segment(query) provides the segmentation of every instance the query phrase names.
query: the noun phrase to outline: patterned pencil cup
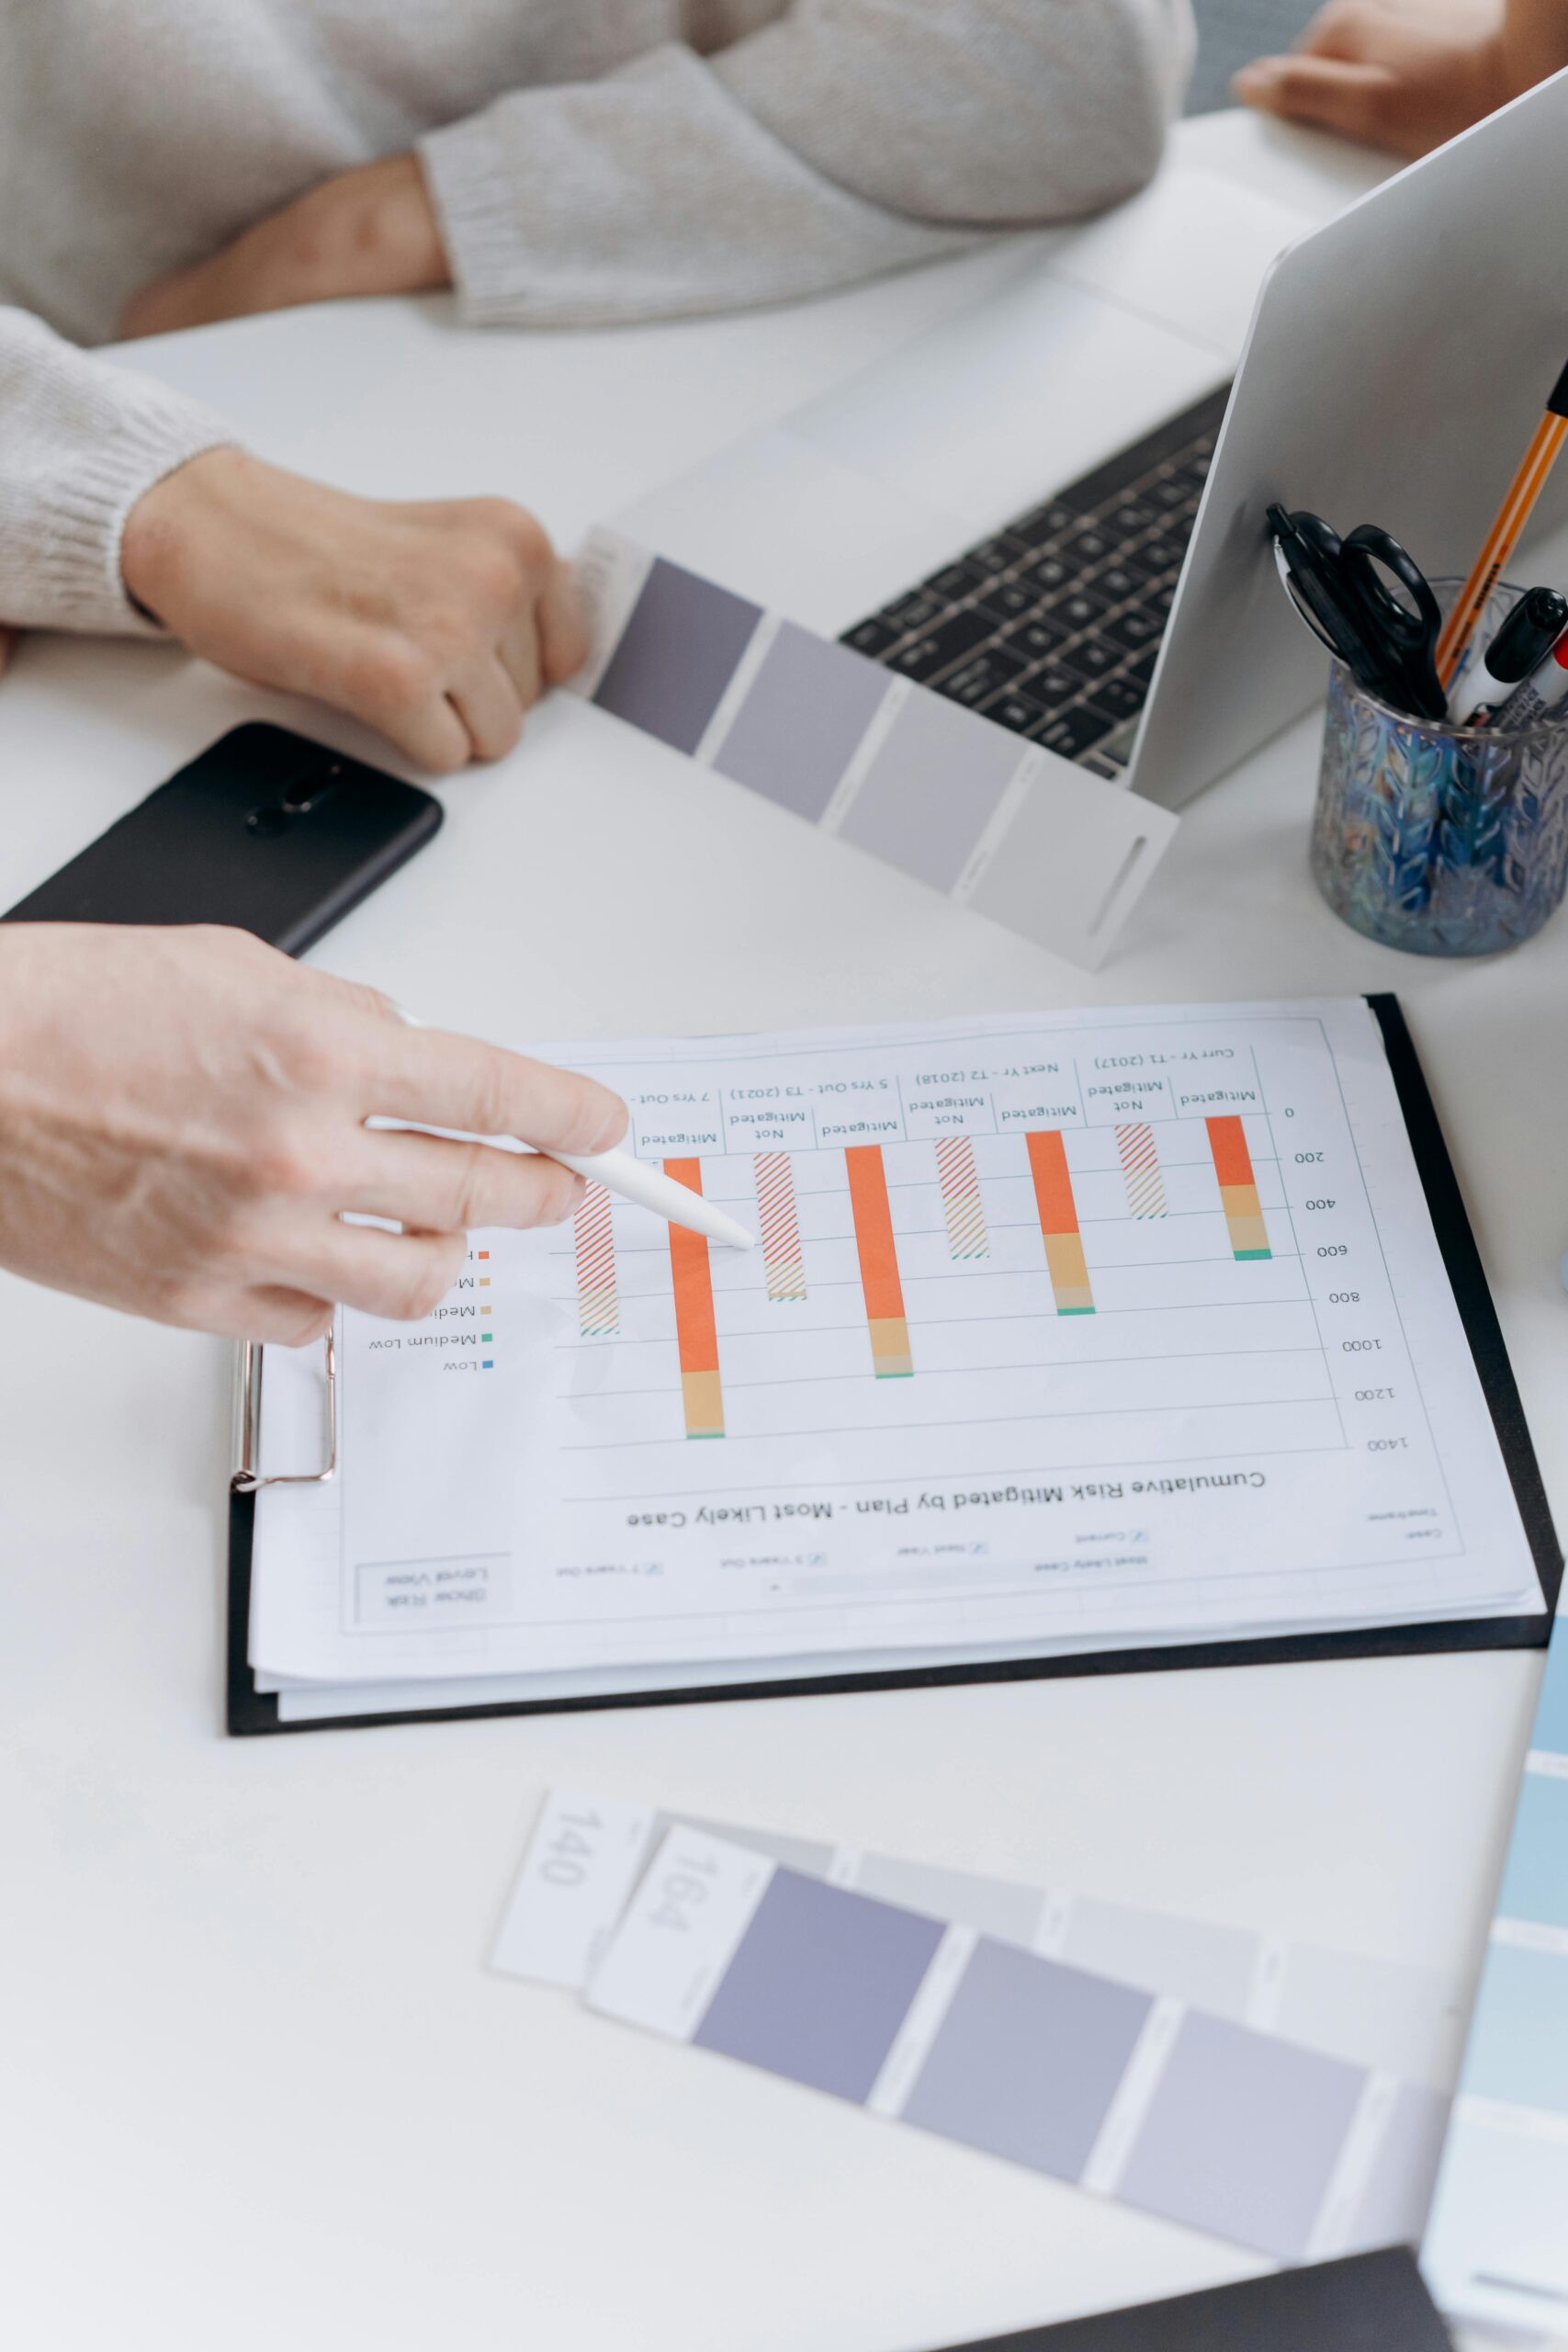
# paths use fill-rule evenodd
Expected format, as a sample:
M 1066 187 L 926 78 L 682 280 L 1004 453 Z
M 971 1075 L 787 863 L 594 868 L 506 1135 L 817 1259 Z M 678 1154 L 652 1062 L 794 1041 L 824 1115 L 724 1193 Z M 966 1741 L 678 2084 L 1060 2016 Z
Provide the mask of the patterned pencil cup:
M 1427 724 L 1394 710 L 1360 687 L 1341 662 L 1334 661 L 1311 853 L 1313 874 L 1327 903 L 1346 922 L 1381 944 L 1435 956 L 1483 955 L 1517 946 L 1539 931 L 1562 901 L 1568 878 L 1568 723 L 1548 724 L 1506 735 Z M 1474 640 L 1480 652 L 1523 591 L 1504 583 L 1495 592 Z M 1458 583 L 1435 583 L 1445 606 Z

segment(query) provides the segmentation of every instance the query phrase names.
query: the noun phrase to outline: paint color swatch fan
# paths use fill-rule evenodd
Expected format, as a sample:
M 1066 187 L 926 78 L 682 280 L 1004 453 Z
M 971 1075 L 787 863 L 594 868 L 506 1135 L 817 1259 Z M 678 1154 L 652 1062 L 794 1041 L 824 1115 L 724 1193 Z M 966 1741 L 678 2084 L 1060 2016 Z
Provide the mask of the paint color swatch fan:
M 327 1358 L 269 1351 L 243 1401 L 247 1475 L 233 1500 L 230 1722 L 240 1732 L 465 1711 L 894 1682 L 1541 1640 L 1560 1564 L 1495 1322 L 1409 1042 L 1392 1001 L 1010 1015 L 896 1028 L 550 1048 L 626 1096 L 635 1152 L 746 1219 L 762 1247 L 732 1252 L 593 1189 L 569 1230 L 476 1235 L 452 1292 L 419 1325 L 344 1315 Z

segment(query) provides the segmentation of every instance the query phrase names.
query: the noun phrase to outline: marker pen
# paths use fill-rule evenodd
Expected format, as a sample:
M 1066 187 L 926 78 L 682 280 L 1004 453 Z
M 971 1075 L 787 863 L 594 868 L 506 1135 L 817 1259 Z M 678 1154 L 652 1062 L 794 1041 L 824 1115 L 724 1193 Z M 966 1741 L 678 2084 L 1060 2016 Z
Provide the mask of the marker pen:
M 1551 589 L 1533 588 L 1521 596 L 1496 632 L 1483 655 L 1471 659 L 1450 694 L 1450 718 L 1457 725 L 1489 726 L 1516 686 L 1530 675 L 1568 628 L 1568 598 Z
M 1500 707 L 1491 724 L 1492 731 L 1499 733 L 1525 729 L 1557 712 L 1568 695 L 1568 637 L 1560 639 L 1550 655 Z

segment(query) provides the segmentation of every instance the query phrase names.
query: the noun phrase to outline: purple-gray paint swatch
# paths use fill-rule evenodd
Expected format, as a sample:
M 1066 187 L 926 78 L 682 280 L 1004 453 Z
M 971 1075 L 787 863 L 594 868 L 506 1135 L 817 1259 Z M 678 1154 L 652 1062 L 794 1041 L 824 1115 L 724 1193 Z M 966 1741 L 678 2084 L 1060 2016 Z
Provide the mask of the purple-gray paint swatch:
M 656 559 L 592 702 L 682 752 L 694 752 L 761 617 L 760 607 L 660 558 Z
M 1362 2069 L 1201 2013 L 1190 2011 L 1184 2019 L 1119 2187 L 1122 2199 L 1169 2218 L 1288 2259 L 1302 2257 L 1367 2076 Z
M 842 836 L 944 891 L 953 888 L 995 812 L 1026 748 L 1000 728 L 919 687 L 911 693 L 880 747 L 840 830 Z
M 984 1938 L 977 1944 L 903 2111 L 904 2120 L 1065 2180 L 1078 2179 L 1152 2004 L 1150 1996 Z
M 865 2101 L 944 1931 L 942 1924 L 782 1870 L 776 1871 L 694 2038 L 695 2043 L 858 2103 Z
M 755 790 L 811 822 L 818 820 L 891 684 L 887 673 L 848 649 L 824 641 L 788 621 L 782 625 L 715 759 L 716 771 Z

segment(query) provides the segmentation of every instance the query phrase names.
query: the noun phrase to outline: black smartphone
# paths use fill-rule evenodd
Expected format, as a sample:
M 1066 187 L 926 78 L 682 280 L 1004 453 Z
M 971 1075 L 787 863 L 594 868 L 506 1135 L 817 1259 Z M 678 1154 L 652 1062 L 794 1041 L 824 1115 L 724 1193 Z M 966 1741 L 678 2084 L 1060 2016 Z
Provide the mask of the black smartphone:
M 142 800 L 0 920 L 160 924 L 216 923 L 244 929 L 291 955 L 302 953 L 434 836 L 444 819 L 441 805 L 428 793 L 282 728 L 256 721 L 231 730 Z

